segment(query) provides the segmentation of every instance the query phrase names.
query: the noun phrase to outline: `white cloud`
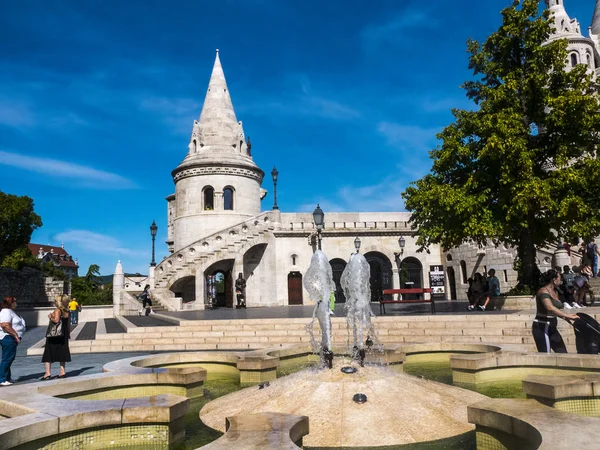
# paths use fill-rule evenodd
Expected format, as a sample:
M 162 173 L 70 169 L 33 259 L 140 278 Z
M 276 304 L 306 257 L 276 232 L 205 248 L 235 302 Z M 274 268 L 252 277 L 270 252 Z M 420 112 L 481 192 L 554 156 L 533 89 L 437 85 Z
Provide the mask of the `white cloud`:
M 125 256 L 144 256 L 147 252 L 125 248 L 118 240 L 110 236 L 86 230 L 69 230 L 56 234 L 53 239 L 56 241 L 65 242 L 65 246 L 74 246 L 83 251 L 98 254 L 112 255 L 116 259 Z M 70 253 L 76 253 L 72 251 Z
M 431 28 L 435 26 L 437 21 L 429 10 L 415 10 L 407 9 L 383 23 L 375 25 L 369 25 L 362 30 L 361 36 L 368 47 L 375 47 L 386 41 L 397 43 L 403 42 L 406 37 L 404 31 L 416 28 Z
M 417 151 L 421 152 L 431 150 L 435 148 L 437 141 L 436 134 L 440 132 L 442 128 L 434 127 L 429 128 L 411 125 L 406 125 L 388 122 L 382 122 L 378 124 L 378 132 L 385 137 L 388 145 L 395 147 L 401 150 Z
M 110 190 L 131 189 L 137 188 L 137 185 L 132 181 L 119 175 L 85 166 L 68 162 L 53 159 L 27 156 L 17 153 L 9 152 L 0 150 L 0 164 L 18 168 L 28 171 L 45 174 L 51 177 L 67 178 L 71 181 L 76 179 L 83 186 L 96 189 Z
M 432 128 L 386 122 L 381 122 L 378 126 L 378 132 L 385 137 L 388 145 L 399 150 L 401 157 L 397 164 L 397 176 L 408 182 L 420 178 L 428 172 L 431 166 L 431 162 L 429 156 L 429 152 L 437 147 L 439 142 L 437 139 L 436 134 L 440 132 L 441 128 L 433 127 Z
M 328 199 L 322 199 L 314 203 L 300 205 L 298 210 L 311 213 L 314 209 L 318 202 L 324 211 L 335 212 L 391 212 L 404 211 L 404 203 L 400 193 L 405 189 L 407 182 L 404 180 L 397 179 L 394 177 L 389 177 L 379 183 L 371 185 L 359 186 L 347 185 L 340 188 Z
M 198 117 L 201 111 L 202 103 L 192 99 L 184 98 L 179 98 L 173 99 L 155 96 L 144 98 L 140 101 L 140 108 L 147 111 L 160 115 L 164 123 L 170 127 L 175 133 L 189 134 L 192 129 L 192 123 L 194 119 Z

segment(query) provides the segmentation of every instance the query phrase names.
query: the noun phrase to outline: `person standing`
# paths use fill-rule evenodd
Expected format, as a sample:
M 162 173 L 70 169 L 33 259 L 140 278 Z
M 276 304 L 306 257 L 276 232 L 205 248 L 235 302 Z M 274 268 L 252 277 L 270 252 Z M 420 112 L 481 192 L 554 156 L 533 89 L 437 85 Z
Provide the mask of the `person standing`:
M 3 298 L 2 307 L 0 314 L 0 345 L 2 348 L 2 357 L 0 363 L 0 386 L 10 386 L 15 382 L 11 377 L 11 366 L 16 356 L 17 346 L 20 344 L 23 333 L 25 332 L 26 326 L 24 319 L 17 315 L 14 311 L 17 305 L 16 297 L 7 296 Z
M 495 275 L 495 269 L 490 269 L 488 272 L 488 280 L 489 295 L 483 308 L 487 308 L 488 302 L 492 299 L 492 308 L 495 309 L 497 301 L 496 301 L 499 296 L 500 298 L 500 283 L 499 279 Z
M 59 361 L 60 367 L 58 378 L 64 378 L 66 375 L 66 363 L 71 361 L 71 357 L 69 347 L 70 332 L 69 313 L 69 303 L 68 296 L 63 294 L 56 297 L 55 302 L 55 309 L 47 316 L 52 323 L 57 324 L 62 321 L 62 335 L 54 337 L 47 337 L 42 360 L 45 365 L 45 374 L 41 380 L 48 380 L 52 378 L 51 371 L 51 364 Z
M 72 298 L 72 299 L 69 303 L 69 314 L 70 312 L 71 325 L 75 325 L 78 324 L 78 315 L 80 310 L 80 306 L 78 302 L 77 303 L 76 298 Z
M 551 269 L 542 275 L 541 281 L 543 286 L 536 292 L 536 315 L 532 324 L 532 333 L 538 352 L 548 353 L 552 350 L 556 353 L 567 353 L 566 347 L 562 338 L 557 328 L 557 316 L 566 320 L 575 320 L 579 317 L 574 314 L 565 314 L 561 309 L 563 304 L 559 301 L 556 289 L 561 284 L 561 278 L 556 270 Z
M 592 270 L 592 276 L 597 278 L 598 274 L 598 258 L 600 251 L 596 243 L 595 244 L 595 239 L 591 239 L 591 241 L 586 245 L 586 249 L 587 257 L 589 261 L 589 265 L 591 266 Z M 585 263 L 582 265 L 586 265 Z
M 239 273 L 237 278 L 235 282 L 236 295 L 237 303 L 236 308 L 246 308 L 245 294 L 246 282 L 244 278 L 242 273 Z

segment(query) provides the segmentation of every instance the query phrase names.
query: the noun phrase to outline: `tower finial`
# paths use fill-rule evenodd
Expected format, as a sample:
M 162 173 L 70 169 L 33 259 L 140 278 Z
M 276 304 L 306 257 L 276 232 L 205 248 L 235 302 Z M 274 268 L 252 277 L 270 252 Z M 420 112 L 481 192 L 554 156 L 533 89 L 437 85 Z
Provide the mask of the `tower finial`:
M 217 47 L 216 51 L 217 55 L 219 53 L 219 49 Z

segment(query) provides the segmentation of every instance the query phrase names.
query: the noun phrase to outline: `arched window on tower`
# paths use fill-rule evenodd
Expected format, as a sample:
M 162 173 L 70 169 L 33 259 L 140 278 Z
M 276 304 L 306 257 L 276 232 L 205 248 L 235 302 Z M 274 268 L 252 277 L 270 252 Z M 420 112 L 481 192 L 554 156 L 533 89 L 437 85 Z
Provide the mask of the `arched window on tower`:
M 572 67 L 574 67 L 578 64 L 577 55 L 576 53 L 572 53 L 570 56 L 571 64 Z
M 197 153 L 197 142 L 194 138 L 193 143 L 193 153 Z
M 586 56 L 587 60 L 587 64 L 590 69 L 594 69 L 591 54 L 589 53 L 588 52 Z
M 203 189 L 203 210 L 207 211 L 214 210 L 214 190 L 212 187 L 208 186 Z
M 226 187 L 223 191 L 224 206 L 224 210 L 233 210 L 234 208 L 234 192 L 233 188 L 229 187 Z

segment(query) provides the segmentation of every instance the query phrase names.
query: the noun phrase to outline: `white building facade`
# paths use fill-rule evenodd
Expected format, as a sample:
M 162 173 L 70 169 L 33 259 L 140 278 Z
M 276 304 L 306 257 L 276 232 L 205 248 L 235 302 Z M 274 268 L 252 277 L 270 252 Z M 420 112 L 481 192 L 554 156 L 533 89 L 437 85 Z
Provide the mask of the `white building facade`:
M 187 154 L 180 165 L 172 171 L 176 192 L 168 196 L 168 246 L 171 254 L 150 271 L 154 297 L 169 309 L 203 309 L 212 302 L 224 307 L 235 307 L 235 280 L 241 273 L 246 282 L 245 300 L 248 307 L 308 304 L 310 300 L 301 282 L 316 245 L 316 230 L 311 213 L 290 213 L 260 208 L 266 192 L 261 186 L 265 173 L 253 162 L 250 142 L 246 139 L 241 121 L 237 120 L 217 50 L 216 57 L 200 119 L 194 121 Z M 408 223 L 411 214 L 404 212 L 348 213 L 326 213 L 322 240 L 323 250 L 330 260 L 338 289 L 336 296 L 338 303 L 344 300 L 338 281 L 351 253 L 355 252 L 354 240 L 359 237 L 362 251 L 371 266 L 372 301 L 380 300 L 384 288 L 430 287 L 429 273 L 442 266 L 446 276 L 443 296 L 448 299 L 466 298 L 467 279 L 475 273 L 496 269 L 503 292 L 516 284 L 516 273 L 513 269 L 514 249 L 500 247 L 478 248 L 470 243 L 445 252 L 438 246 L 432 246 L 428 252 L 417 253 L 416 237 Z M 587 64 L 594 74 L 600 70 L 599 42 L 600 36 L 600 0 L 597 0 L 589 38 L 582 37 L 578 21 L 568 17 L 561 0 L 547 0 L 548 6 L 554 15 L 557 31 L 553 38 L 569 39 L 569 61 Z M 538 260 L 541 270 L 574 262 L 563 250 L 543 249 L 538 251 Z M 219 293 L 212 289 L 215 280 L 219 281 Z M 401 236 L 406 243 L 402 251 L 399 246 Z

